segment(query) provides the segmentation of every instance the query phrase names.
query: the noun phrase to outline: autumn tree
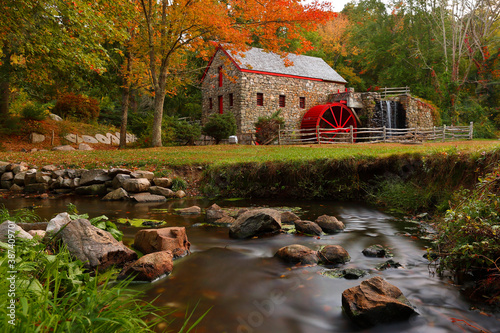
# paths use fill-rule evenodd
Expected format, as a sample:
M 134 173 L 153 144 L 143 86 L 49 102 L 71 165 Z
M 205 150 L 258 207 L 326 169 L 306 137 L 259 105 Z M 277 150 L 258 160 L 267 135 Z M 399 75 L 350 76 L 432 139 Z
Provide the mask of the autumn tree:
M 182 70 L 187 58 L 186 52 L 191 51 L 206 58 L 218 43 L 231 44 L 234 50 L 241 51 L 248 45 L 258 42 L 260 46 L 268 50 L 282 53 L 289 40 L 298 40 L 301 47 L 296 51 L 303 52 L 311 47 L 300 32 L 314 29 L 317 23 L 325 21 L 330 15 L 327 6 L 316 3 L 309 5 L 303 5 L 300 0 L 227 0 L 223 1 L 201 0 L 181 0 L 177 1 L 163 0 L 137 0 L 137 5 L 143 16 L 142 25 L 146 53 L 143 58 L 148 64 L 154 95 L 154 114 L 152 140 L 152 146 L 157 147 L 161 146 L 161 126 L 165 96 L 170 88 L 168 80 L 175 80 L 175 76 Z

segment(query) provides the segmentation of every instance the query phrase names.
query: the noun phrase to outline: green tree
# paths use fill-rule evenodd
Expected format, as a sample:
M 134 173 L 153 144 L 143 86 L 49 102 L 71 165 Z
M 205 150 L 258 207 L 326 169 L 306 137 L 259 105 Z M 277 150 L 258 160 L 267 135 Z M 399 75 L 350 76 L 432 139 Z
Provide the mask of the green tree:
M 202 129 L 202 133 L 212 137 L 216 140 L 216 144 L 219 144 L 221 140 L 229 138 L 229 136 L 236 134 L 237 127 L 235 118 L 232 113 L 228 112 L 223 114 L 214 114 L 210 116 L 207 122 Z

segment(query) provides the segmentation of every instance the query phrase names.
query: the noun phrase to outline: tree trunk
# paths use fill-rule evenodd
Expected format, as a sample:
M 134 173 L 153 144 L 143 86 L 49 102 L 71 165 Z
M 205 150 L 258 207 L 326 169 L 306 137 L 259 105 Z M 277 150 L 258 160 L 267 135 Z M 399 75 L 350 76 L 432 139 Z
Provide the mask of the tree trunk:
M 11 63 L 11 53 L 8 47 L 5 44 L 2 50 L 3 56 L 1 62 L 3 63 L 0 67 L 0 118 L 5 119 L 8 115 L 9 111 L 10 89 L 10 76 L 12 68 Z
M 155 92 L 154 103 L 154 115 L 152 133 L 152 147 L 162 147 L 162 142 L 161 135 L 162 129 L 163 109 L 165 97 L 165 89 L 159 89 Z

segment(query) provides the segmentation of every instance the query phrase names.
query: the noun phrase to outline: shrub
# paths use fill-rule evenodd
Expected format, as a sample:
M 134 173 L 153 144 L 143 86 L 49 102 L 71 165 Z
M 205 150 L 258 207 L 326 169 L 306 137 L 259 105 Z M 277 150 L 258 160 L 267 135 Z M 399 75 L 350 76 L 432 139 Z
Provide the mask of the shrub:
M 96 99 L 82 95 L 78 95 L 73 93 L 67 93 L 60 96 L 57 101 L 54 107 L 53 112 L 59 115 L 64 118 L 70 117 L 87 122 L 92 120 L 96 120 L 99 116 L 100 109 L 99 108 L 99 103 Z
M 180 190 L 186 190 L 187 186 L 187 182 L 182 178 L 178 177 L 174 177 L 172 180 L 172 189 L 174 192 Z
M 182 145 L 193 145 L 199 138 L 201 134 L 201 126 L 195 123 L 191 124 L 185 121 L 174 121 L 173 126 L 176 140 Z
M 41 104 L 30 102 L 22 109 L 21 114 L 22 118 L 40 121 L 46 119 L 49 113 L 48 108 L 46 104 Z
M 281 110 L 279 110 L 271 115 L 272 116 L 259 117 L 257 122 L 255 123 L 256 133 L 256 139 L 258 143 L 266 145 L 272 143 L 278 136 L 278 132 L 280 128 L 284 126 L 285 123 L 283 118 L 280 115 Z
M 214 114 L 210 116 L 207 122 L 204 126 L 202 130 L 203 134 L 210 136 L 214 138 L 217 145 L 221 140 L 229 138 L 229 136 L 236 134 L 236 129 L 237 129 L 235 117 L 232 113 L 228 112 L 223 114 Z

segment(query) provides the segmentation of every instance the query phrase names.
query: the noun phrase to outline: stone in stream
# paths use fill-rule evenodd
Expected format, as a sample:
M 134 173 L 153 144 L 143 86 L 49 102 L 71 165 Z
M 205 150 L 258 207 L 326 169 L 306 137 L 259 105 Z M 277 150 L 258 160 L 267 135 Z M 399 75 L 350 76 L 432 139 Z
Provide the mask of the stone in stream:
M 367 248 L 365 248 L 362 252 L 365 256 L 370 257 L 387 257 L 391 256 L 390 251 L 389 253 L 388 249 L 381 245 L 377 244 L 376 245 L 372 245 Z
M 205 216 L 205 221 L 209 223 L 215 222 L 215 221 L 220 219 L 227 215 L 221 208 L 221 207 L 214 203 L 214 204 L 209 207 L 205 210 L 206 215 Z
M 119 274 L 118 279 L 125 279 L 132 275 L 134 281 L 145 281 L 150 282 L 171 273 L 173 269 L 173 255 L 171 251 L 161 251 L 144 255 L 136 261 L 130 264 L 127 264 Z
M 141 203 L 160 202 L 165 202 L 166 200 L 167 199 L 163 196 L 159 195 L 155 195 L 148 193 L 138 193 L 136 194 L 130 195 L 131 200 Z
M 152 229 L 145 229 L 141 230 L 135 235 L 134 244 L 135 248 L 144 254 L 170 250 L 175 258 L 184 256 L 190 253 L 190 243 L 187 237 L 185 227 L 168 227 L 170 228 Z
M 231 226 L 229 232 L 230 237 L 239 239 L 248 238 L 265 234 L 278 233 L 281 229 L 281 214 L 279 211 L 272 209 L 266 208 L 264 209 L 257 209 L 248 211 L 239 216 Z
M 137 193 L 144 192 L 148 192 L 150 187 L 150 182 L 148 179 L 144 178 L 128 178 L 130 179 L 125 179 L 122 184 L 122 187 L 128 192 Z
M 110 192 L 104 196 L 101 200 L 104 201 L 110 201 L 127 200 L 129 197 L 128 193 L 122 188 L 119 188 L 115 190 L 111 192 Z
M 159 186 L 152 186 L 148 189 L 151 194 L 164 196 L 166 198 L 170 198 L 175 197 L 175 191 L 174 193 L 171 189 Z
M 290 211 L 285 211 L 281 213 L 281 220 L 282 224 L 289 224 L 293 223 L 298 220 L 300 220 L 300 218 L 294 213 Z
M 347 316 L 355 323 L 360 326 L 365 328 L 374 326 L 378 324 L 395 322 L 409 319 L 412 316 L 418 314 L 403 294 L 400 289 L 384 280 L 380 277 L 376 276 L 363 282 L 358 286 L 345 290 L 342 294 L 342 306 Z
M 317 252 L 303 245 L 295 244 L 287 246 L 281 248 L 276 252 L 275 257 L 276 257 L 288 263 L 309 265 L 312 264 L 317 264 L 318 260 L 319 260 Z
M 343 264 L 351 260 L 348 252 L 340 245 L 328 245 L 324 247 L 318 252 L 319 260 L 321 264 Z
M 297 220 L 294 223 L 296 231 L 299 233 L 310 235 L 314 235 L 319 236 L 323 234 L 322 229 L 315 223 L 311 221 L 307 221 Z
M 184 209 L 179 209 L 178 212 L 181 215 L 197 215 L 201 214 L 201 208 L 197 206 L 190 206 L 192 207 L 182 208 Z
M 335 217 L 333 216 L 323 215 L 319 217 L 318 217 L 315 222 L 320 226 L 323 231 L 324 232 L 329 234 L 341 232 L 345 228 L 344 224 Z

